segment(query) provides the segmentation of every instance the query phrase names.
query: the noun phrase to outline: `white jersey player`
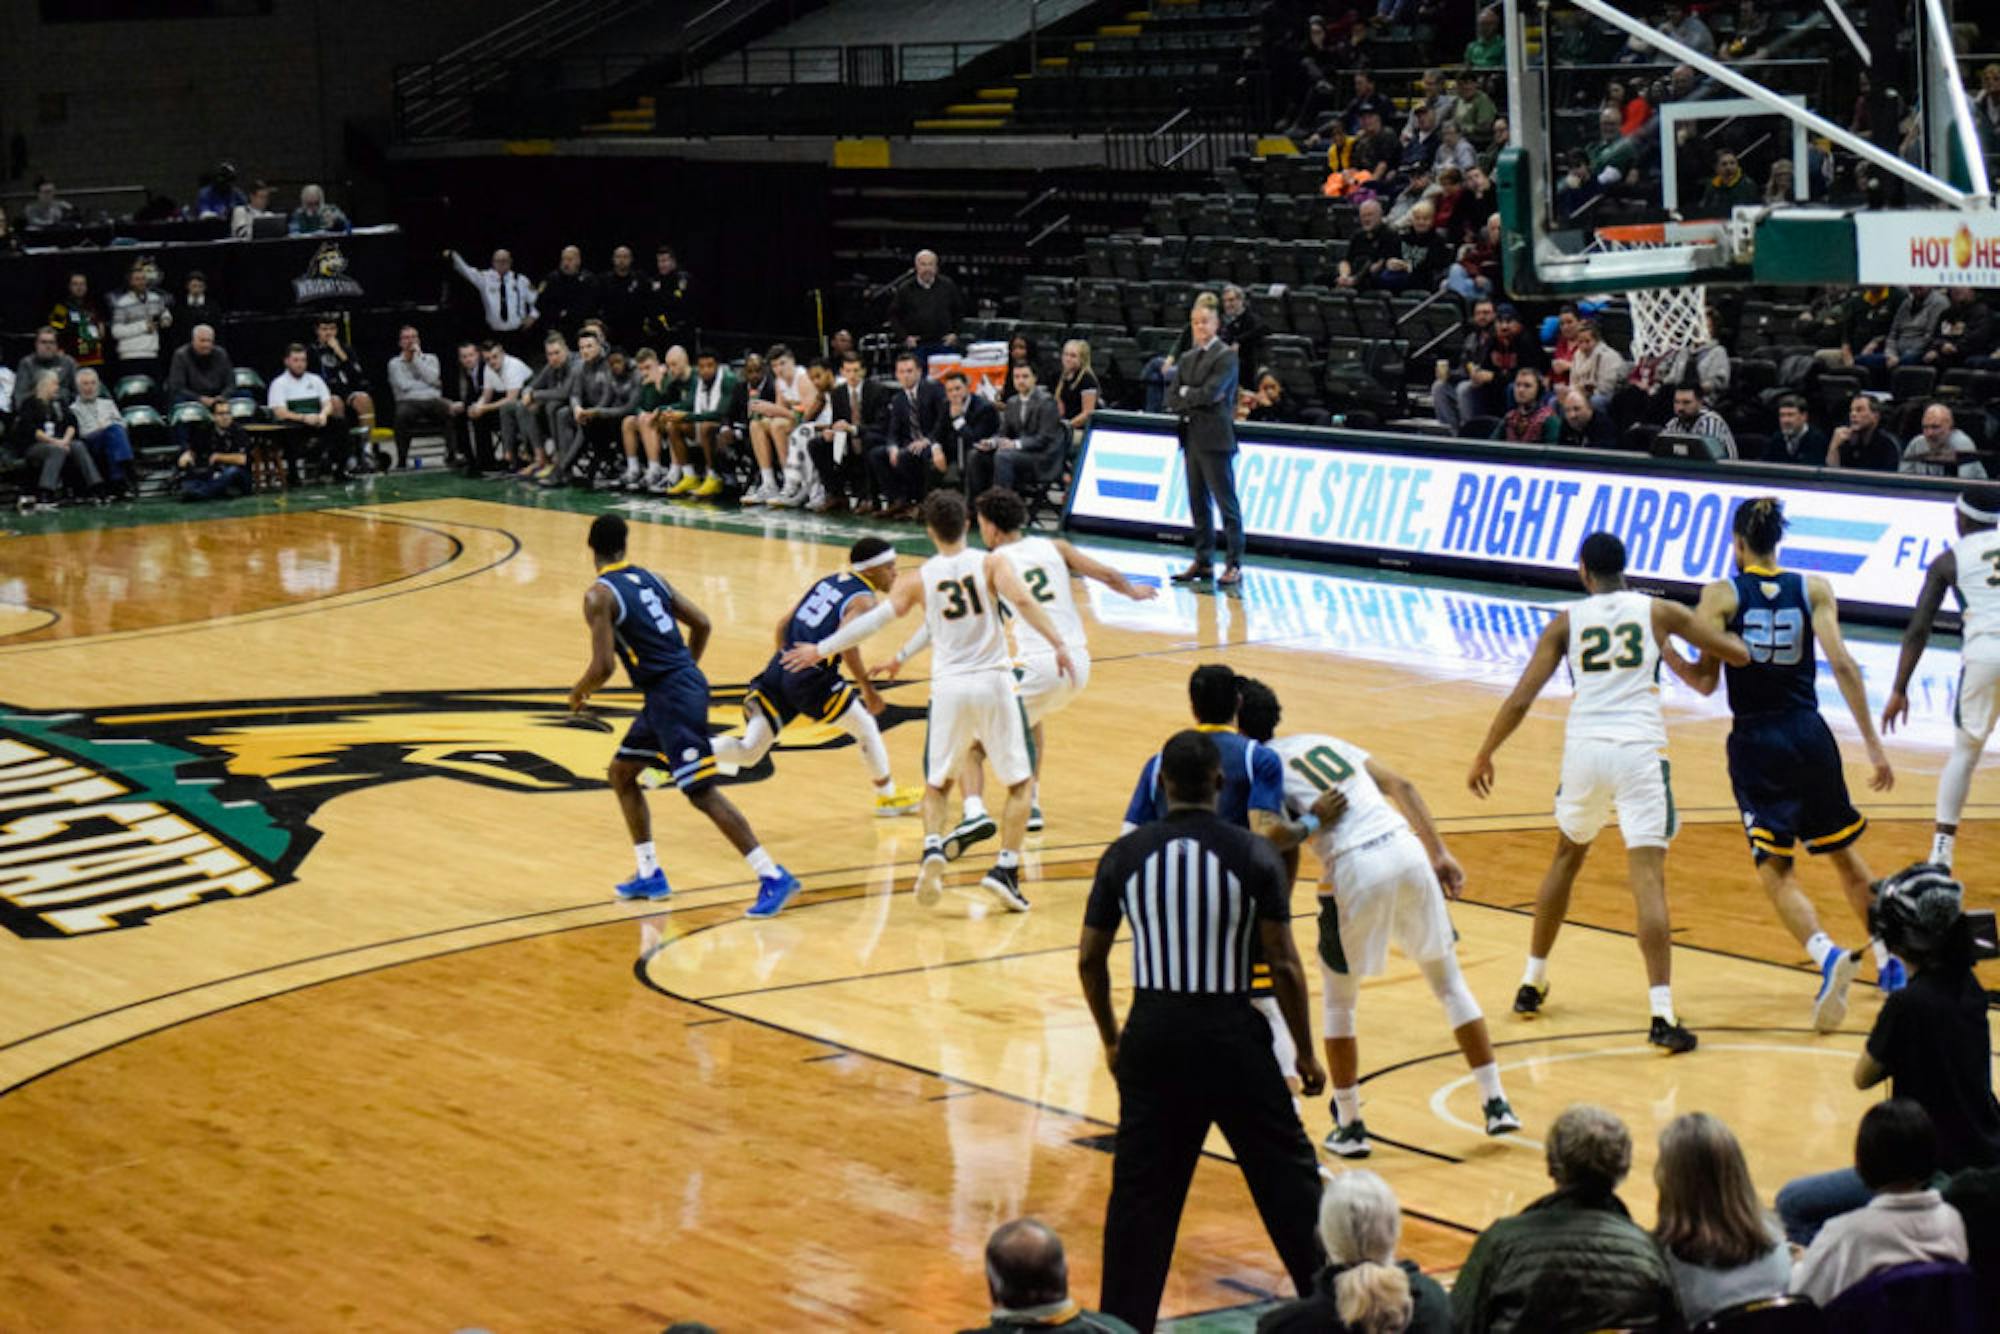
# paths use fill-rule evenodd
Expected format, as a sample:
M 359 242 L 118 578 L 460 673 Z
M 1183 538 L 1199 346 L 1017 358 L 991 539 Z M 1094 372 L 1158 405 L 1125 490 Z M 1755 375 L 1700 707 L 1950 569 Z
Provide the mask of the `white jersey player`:
M 1929 861 L 1949 867 L 1954 859 L 1956 834 L 1975 768 L 2000 715 L 2000 487 L 1984 486 L 1962 492 L 1956 502 L 1957 540 L 1932 562 L 1904 636 L 1894 684 L 1881 719 L 1885 734 L 1907 719 L 1909 682 L 1927 644 L 1933 621 L 1947 594 L 1955 591 L 1962 609 L 1961 638 L 1962 669 L 1954 717 L 1953 747 L 1938 780 L 1933 844 Z
M 1659 697 L 1660 646 L 1671 633 L 1737 667 L 1750 660 L 1742 639 L 1694 616 L 1686 606 L 1629 590 L 1624 581 L 1626 550 L 1616 535 L 1600 531 L 1585 538 L 1579 549 L 1580 577 L 1588 596 L 1559 614 L 1547 625 L 1511 694 L 1500 708 L 1472 765 L 1467 785 L 1482 799 L 1491 792 L 1494 779 L 1493 755 L 1526 717 L 1529 708 L 1559 664 L 1568 663 L 1576 692 L 1569 712 L 1555 814 L 1559 835 L 1556 854 L 1539 888 L 1527 968 L 1513 1006 L 1517 1014 L 1537 1014 L 1548 992 L 1546 961 L 1568 907 L 1570 890 L 1594 839 L 1615 810 L 1627 852 L 1630 881 L 1637 908 L 1637 934 L 1649 981 L 1650 1042 L 1674 1053 L 1692 1050 L 1697 1040 L 1677 1019 L 1671 997 L 1671 941 L 1664 875 L 1665 851 L 1677 828 Z
M 1272 739 L 1282 712 L 1275 692 L 1258 680 L 1241 681 L 1237 730 L 1272 746 L 1283 760 L 1286 815 L 1297 821 L 1321 865 L 1319 931 L 1325 1048 L 1333 1100 L 1334 1127 L 1323 1143 L 1339 1157 L 1363 1158 L 1371 1152 L 1360 1110 L 1355 1020 L 1361 980 L 1384 972 L 1391 938 L 1417 966 L 1440 1003 L 1480 1090 L 1488 1134 L 1517 1131 L 1521 1126 L 1506 1098 L 1483 1013 L 1460 972 L 1446 899 L 1460 894 L 1465 875 L 1442 841 L 1429 810 L 1415 786 L 1359 748 L 1327 735 L 1301 734 Z M 1338 793 L 1344 810 L 1321 825 L 1318 814 L 1326 793 Z
M 981 537 L 987 549 L 1004 556 L 1058 631 L 1052 642 L 1022 618 L 1015 625 L 1015 666 L 1020 696 L 1031 730 L 1034 779 L 1027 830 L 1034 833 L 1045 826 L 1039 799 L 1039 775 L 1046 746 L 1044 720 L 1069 706 L 1088 685 L 1091 663 L 1086 632 L 1075 601 L 1073 575 L 1093 579 L 1135 601 L 1156 598 L 1157 588 L 1132 583 L 1124 574 L 1076 549 L 1065 540 L 1023 535 L 1027 520 L 1026 503 L 1012 490 L 993 487 L 974 500 Z M 983 805 L 983 758 L 975 752 L 962 773 L 964 808 L 962 819 L 945 839 L 946 858 L 955 860 L 967 846 L 995 833 L 995 824 Z M 924 646 L 927 631 L 920 629 L 896 656 L 876 670 L 891 676 Z M 1056 666 L 1056 649 L 1066 649 L 1073 673 L 1065 677 Z
M 925 847 L 915 893 L 920 904 L 935 904 L 942 892 L 946 860 L 943 844 L 947 791 L 974 746 L 984 751 L 1009 793 L 1001 822 L 1001 853 L 980 884 L 1012 911 L 1026 911 L 1030 904 L 1019 888 L 1020 851 L 1025 834 L 1032 769 L 1026 717 L 1017 690 L 1001 606 L 1005 598 L 1036 631 L 1058 646 L 1054 656 L 1057 675 L 1068 677 L 1072 667 L 1055 624 L 1027 590 L 1015 568 L 999 555 L 969 550 L 965 544 L 967 513 L 964 498 L 954 491 L 936 491 L 924 502 L 925 523 L 938 552 L 918 569 L 900 574 L 885 603 L 850 620 L 828 639 L 792 647 L 784 655 L 785 666 L 797 671 L 857 644 L 894 619 L 922 606 L 934 654 L 926 754 Z

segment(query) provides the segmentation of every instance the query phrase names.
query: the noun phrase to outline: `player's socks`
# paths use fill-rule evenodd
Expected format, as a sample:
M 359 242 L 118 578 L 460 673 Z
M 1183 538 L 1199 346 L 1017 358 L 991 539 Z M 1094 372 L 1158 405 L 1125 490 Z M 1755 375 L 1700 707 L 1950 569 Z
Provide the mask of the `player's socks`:
M 1661 985 L 1648 987 L 1648 996 L 1649 1012 L 1651 1016 L 1664 1019 L 1671 1025 L 1675 1018 L 1670 985 Z
M 1015 869 L 1019 867 L 1021 859 L 1019 852 L 1003 848 L 997 855 L 996 864 L 1004 869 Z
M 969 796 L 964 799 L 962 815 L 963 822 L 971 822 L 986 818 L 988 812 L 981 797 Z
M 1494 1099 L 1505 1099 L 1498 1064 L 1492 1061 L 1472 1069 L 1471 1073 L 1479 1089 L 1482 1102 Z
M 774 858 L 759 844 L 745 855 L 745 859 L 752 870 L 760 879 L 775 877 L 780 873 Z
M 763 488 L 770 494 L 778 494 L 781 490 L 774 468 L 762 468 L 760 471 Z
M 927 833 L 925 837 L 923 855 L 915 887 L 915 898 L 921 906 L 933 906 L 942 895 L 946 857 L 941 836 Z
M 657 858 L 655 842 L 649 840 L 634 844 L 634 851 L 638 875 L 645 878 L 661 868 Z
M 1955 850 L 1955 835 L 1936 831 L 1933 836 L 1929 861 L 1947 868 L 1951 867 Z
M 1351 1085 L 1346 1087 L 1333 1089 L 1332 1096 L 1333 1108 L 1336 1120 L 1341 1125 L 1348 1125 L 1358 1120 L 1360 1116 L 1360 1099 L 1358 1085 Z
M 1820 968 L 1824 967 L 1827 956 L 1838 948 L 1824 931 L 1814 933 L 1805 944 L 1810 958 L 1815 967 Z
M 1884 968 L 1893 959 L 1885 943 L 1878 938 L 1871 942 L 1873 956 L 1878 972 Z
M 1522 979 L 1522 985 L 1541 989 L 1546 986 L 1547 966 L 1548 960 L 1544 957 L 1537 957 L 1530 955 L 1527 960 Z

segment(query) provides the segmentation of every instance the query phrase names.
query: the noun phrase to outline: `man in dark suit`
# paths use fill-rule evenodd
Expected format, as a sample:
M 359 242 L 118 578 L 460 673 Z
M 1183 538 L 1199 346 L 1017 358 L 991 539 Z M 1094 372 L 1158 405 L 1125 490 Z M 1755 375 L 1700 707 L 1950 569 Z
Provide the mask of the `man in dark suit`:
M 1810 423 L 1806 399 L 1797 395 L 1787 395 L 1779 399 L 1777 407 L 1778 431 L 1768 438 L 1764 461 L 1811 467 L 1824 466 L 1829 444 L 1827 434 Z
M 898 386 L 889 403 L 887 436 L 881 444 L 868 449 L 867 463 L 874 486 L 881 499 L 883 517 L 904 518 L 912 515 L 925 490 L 925 473 L 933 447 L 946 426 L 948 406 L 943 388 L 923 375 L 915 352 L 899 353 L 894 367 Z
M 993 403 L 972 390 L 967 375 L 955 370 L 946 374 L 943 382 L 948 402 L 946 422 L 936 439 L 932 455 L 933 469 L 941 476 L 955 463 L 962 481 L 969 478 L 970 459 L 978 453 L 980 443 L 990 441 L 1000 434 L 1000 415 Z
M 1175 582 L 1194 582 L 1212 577 L 1215 539 L 1211 502 L 1221 513 L 1225 545 L 1225 568 L 1216 583 L 1225 587 L 1240 584 L 1244 537 L 1240 508 L 1233 478 L 1234 457 L 1237 450 L 1232 421 L 1239 379 L 1237 353 L 1219 339 L 1217 311 L 1197 304 L 1190 316 L 1192 347 L 1175 365 L 1176 380 L 1168 395 L 1168 405 L 1178 416 L 1190 506 L 1195 530 L 1194 564 L 1172 577 Z
M 826 490 L 825 498 L 807 507 L 817 512 L 837 512 L 853 502 L 857 513 L 872 513 L 875 508 L 864 457 L 886 439 L 892 392 L 886 385 L 868 380 L 858 353 L 848 350 L 839 361 L 840 381 L 831 389 L 832 423 L 820 428 L 807 449 Z
M 995 485 L 1014 491 L 1060 467 L 1067 450 L 1069 435 L 1054 398 L 1037 384 L 1034 367 L 1023 362 L 1012 367 L 1014 394 L 1000 411 L 996 433 L 992 438 L 978 441 L 965 462 L 969 493 L 976 497 Z

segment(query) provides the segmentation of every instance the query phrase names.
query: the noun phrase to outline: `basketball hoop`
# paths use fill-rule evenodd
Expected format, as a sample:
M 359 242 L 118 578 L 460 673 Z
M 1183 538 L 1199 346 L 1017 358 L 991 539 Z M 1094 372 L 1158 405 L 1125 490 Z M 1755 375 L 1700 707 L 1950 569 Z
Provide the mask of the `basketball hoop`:
M 1707 341 L 1706 286 L 1694 285 L 1632 289 L 1625 292 L 1632 313 L 1633 337 L 1630 358 L 1635 366 Z M 1594 244 L 1585 252 L 1618 253 L 1641 251 L 1683 251 L 1690 274 L 1713 264 L 1723 254 L 1728 225 L 1720 221 L 1681 223 L 1668 222 L 1609 226 L 1596 229 Z

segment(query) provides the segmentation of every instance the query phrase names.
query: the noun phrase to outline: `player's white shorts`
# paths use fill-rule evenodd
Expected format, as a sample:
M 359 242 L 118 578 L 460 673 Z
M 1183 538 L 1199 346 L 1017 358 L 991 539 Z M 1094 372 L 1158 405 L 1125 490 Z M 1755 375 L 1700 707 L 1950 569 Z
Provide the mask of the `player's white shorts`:
M 926 747 L 926 782 L 940 788 L 957 777 L 975 742 L 981 747 L 996 778 L 1007 787 L 1031 779 L 1032 765 L 1026 716 L 1011 669 L 991 669 L 933 678 Z
M 1067 649 L 1074 671 L 1073 679 L 1064 677 L 1058 670 L 1053 653 L 1037 653 L 1024 655 L 1017 669 L 1018 689 L 1031 726 L 1068 707 L 1088 685 L 1092 660 L 1083 646 L 1067 645 Z
M 1379 975 L 1385 968 L 1391 939 L 1413 962 L 1430 962 L 1453 953 L 1455 936 L 1443 892 L 1421 842 L 1410 831 L 1398 831 L 1337 855 L 1329 872 L 1331 891 L 1322 886 L 1322 902 L 1331 897 L 1335 907 L 1339 951 L 1349 975 L 1359 978 Z M 1321 957 L 1330 964 L 1329 940 L 1321 939 Z M 1323 911 L 1320 928 L 1324 937 L 1328 924 Z
M 1623 842 L 1629 848 L 1667 848 L 1678 830 L 1678 818 L 1670 787 L 1670 768 L 1667 759 L 1653 744 L 1643 742 L 1621 743 L 1583 741 L 1566 745 L 1555 806 L 1555 819 L 1561 833 L 1573 843 L 1589 844 L 1606 825 L 1615 809 Z
M 1299 1077 L 1297 1071 L 1298 1052 L 1290 1030 L 1274 995 L 1259 995 L 1252 998 L 1252 1004 L 1264 1017 L 1271 1031 L 1273 1051 L 1281 1072 L 1286 1081 L 1296 1083 Z
M 1986 647 L 1991 640 L 1974 641 L 1979 647 L 1969 647 L 1963 658 L 1953 720 L 1960 731 L 1978 740 L 1983 746 L 2000 720 L 2000 646 Z

